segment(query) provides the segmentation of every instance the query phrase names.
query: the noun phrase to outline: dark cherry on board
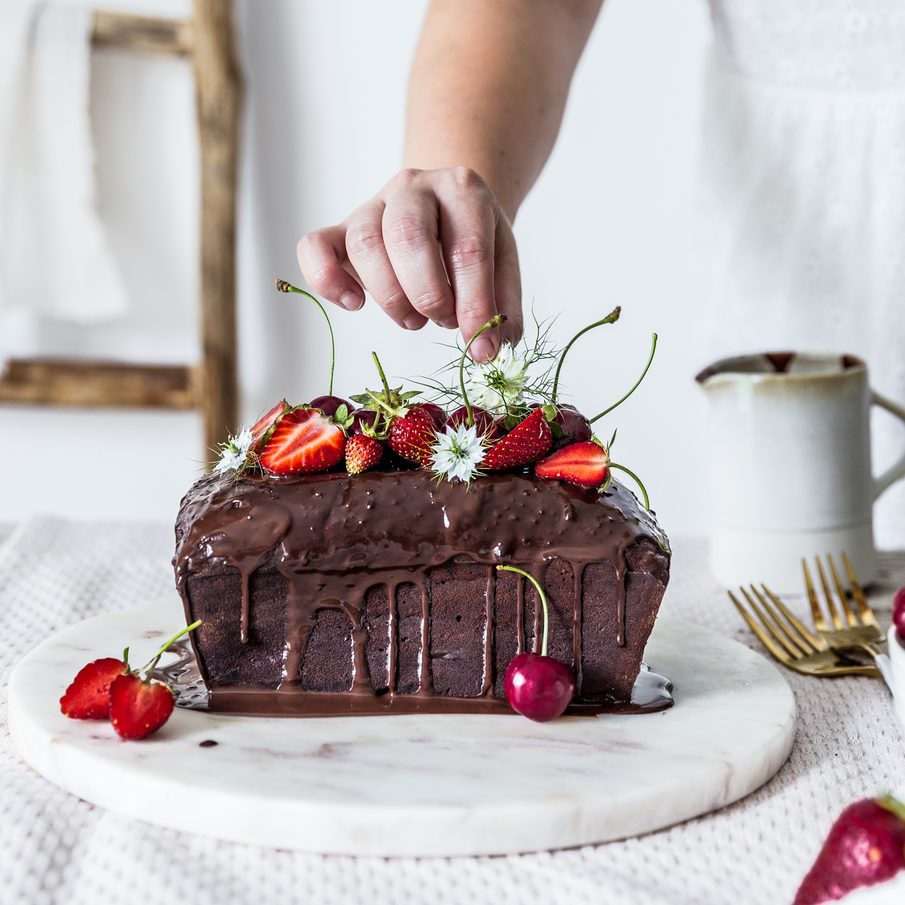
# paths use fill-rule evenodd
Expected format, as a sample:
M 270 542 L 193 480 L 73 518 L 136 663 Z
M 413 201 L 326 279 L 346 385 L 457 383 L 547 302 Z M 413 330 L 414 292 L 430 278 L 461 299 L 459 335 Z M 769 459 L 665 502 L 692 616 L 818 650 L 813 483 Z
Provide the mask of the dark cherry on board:
M 347 411 L 351 412 L 355 409 L 354 405 L 348 401 L 336 396 L 329 395 L 316 397 L 309 403 L 310 407 L 320 409 L 326 416 L 333 416 L 341 405 L 346 405 Z
M 363 426 L 373 427 L 378 417 L 375 411 L 368 409 L 357 409 L 353 414 L 353 419 L 351 427 L 349 429 L 349 433 L 353 435 L 363 433 Z
M 896 629 L 897 637 L 898 642 L 905 647 L 905 586 L 898 590 L 894 596 L 892 606 L 892 619 Z
M 516 656 L 510 663 L 505 674 L 505 692 L 507 699 L 514 710 L 533 721 L 546 722 L 555 719 L 563 714 L 571 701 L 575 688 L 575 678 L 573 670 L 566 664 L 551 657 L 528 652 Z

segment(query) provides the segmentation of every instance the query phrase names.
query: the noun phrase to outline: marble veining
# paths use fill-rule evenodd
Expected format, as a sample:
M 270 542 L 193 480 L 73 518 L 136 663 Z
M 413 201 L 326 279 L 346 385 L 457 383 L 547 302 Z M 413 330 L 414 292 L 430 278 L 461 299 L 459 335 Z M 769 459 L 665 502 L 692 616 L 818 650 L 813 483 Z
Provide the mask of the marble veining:
M 515 716 L 410 715 L 316 719 L 252 718 L 178 709 L 163 731 L 140 743 L 121 743 L 107 724 L 69 721 L 59 713 L 57 702 L 67 683 L 87 658 L 113 655 L 132 641 L 134 663 L 141 662 L 183 617 L 176 597 L 120 613 L 108 614 L 71 627 L 41 644 L 16 667 L 9 685 L 9 722 L 14 742 L 22 758 L 53 783 L 95 804 L 176 829 L 261 845 L 327 853 L 386 855 L 453 855 L 506 853 L 575 846 L 649 832 L 726 805 L 744 796 L 772 777 L 788 757 L 795 731 L 795 703 L 789 687 L 776 668 L 751 650 L 721 635 L 661 617 L 649 641 L 645 660 L 674 681 L 676 706 L 667 712 L 642 716 L 574 717 L 541 726 Z M 179 798 L 180 808 L 159 808 L 159 802 Z

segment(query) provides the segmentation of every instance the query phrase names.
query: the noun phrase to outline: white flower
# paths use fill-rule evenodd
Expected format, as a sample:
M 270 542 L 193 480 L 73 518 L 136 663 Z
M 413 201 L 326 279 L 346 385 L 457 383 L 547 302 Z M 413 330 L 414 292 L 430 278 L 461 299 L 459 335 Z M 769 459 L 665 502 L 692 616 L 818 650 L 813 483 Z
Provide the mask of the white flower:
M 230 436 L 227 442 L 221 446 L 221 456 L 214 469 L 215 473 L 224 473 L 231 470 L 239 473 L 246 466 L 253 437 L 250 429 L 245 428 L 236 436 Z
M 506 410 L 520 402 L 527 380 L 527 369 L 529 362 L 526 356 L 519 355 L 510 343 L 504 342 L 493 361 L 471 364 L 468 395 L 471 402 L 495 414 L 504 414 Z
M 462 424 L 455 428 L 447 426 L 444 434 L 439 434 L 433 448 L 433 467 L 434 473 L 451 481 L 455 478 L 464 482 L 470 482 L 477 474 L 477 466 L 484 460 L 485 448 L 475 426 L 467 427 Z

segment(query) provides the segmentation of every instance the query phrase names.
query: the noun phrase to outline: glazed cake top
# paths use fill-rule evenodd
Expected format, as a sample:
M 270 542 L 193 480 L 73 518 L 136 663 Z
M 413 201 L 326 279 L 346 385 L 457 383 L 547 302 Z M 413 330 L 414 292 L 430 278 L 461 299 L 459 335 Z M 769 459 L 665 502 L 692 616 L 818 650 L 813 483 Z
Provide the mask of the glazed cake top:
M 623 571 L 626 551 L 645 539 L 669 553 L 668 540 L 653 518 L 622 485 L 614 480 L 603 494 L 525 473 L 487 475 L 471 485 L 438 481 L 429 471 L 422 469 L 358 474 L 333 473 L 279 478 L 256 475 L 207 475 L 196 482 L 183 499 L 176 525 L 177 546 L 174 564 L 180 585 L 188 575 L 228 565 L 245 573 L 263 566 L 291 565 L 292 571 L 335 572 L 430 567 L 463 554 L 480 563 L 512 563 L 530 567 L 555 556 L 579 563 L 610 561 L 619 572 Z

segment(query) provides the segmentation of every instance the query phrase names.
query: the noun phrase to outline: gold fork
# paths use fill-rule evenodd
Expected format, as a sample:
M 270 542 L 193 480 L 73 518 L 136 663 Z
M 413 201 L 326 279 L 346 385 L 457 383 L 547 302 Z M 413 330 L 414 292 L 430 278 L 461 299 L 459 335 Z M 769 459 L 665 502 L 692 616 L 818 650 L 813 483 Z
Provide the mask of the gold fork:
M 731 590 L 727 593 L 741 616 L 771 655 L 786 667 L 802 674 L 823 677 L 831 677 L 849 675 L 879 676 L 880 672 L 875 666 L 854 663 L 847 661 L 821 637 L 814 634 L 762 583 L 760 591 L 752 584 L 749 592 L 743 586 L 739 590 L 757 618 L 753 617 L 735 594 Z
M 828 625 L 818 599 L 817 591 L 806 559 L 802 558 L 802 569 L 814 625 L 821 638 L 834 650 L 863 649 L 874 658 L 881 653 L 877 646 L 886 639 L 861 587 L 848 556 L 843 552 L 841 556 L 851 589 L 851 594 L 857 607 L 857 614 L 849 600 L 834 559 L 831 555 L 825 557 L 841 610 L 841 615 L 835 604 L 832 590 L 820 558 L 815 556 L 816 568 L 832 627 Z

